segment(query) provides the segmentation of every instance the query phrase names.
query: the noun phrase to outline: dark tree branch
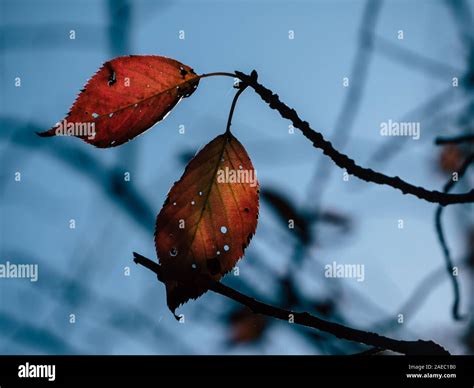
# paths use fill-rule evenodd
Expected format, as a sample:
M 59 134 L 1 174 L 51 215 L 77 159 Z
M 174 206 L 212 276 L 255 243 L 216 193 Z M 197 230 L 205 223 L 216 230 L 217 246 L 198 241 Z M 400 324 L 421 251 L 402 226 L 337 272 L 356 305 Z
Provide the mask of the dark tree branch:
M 437 145 L 454 144 L 458 144 L 470 142 L 474 142 L 474 134 L 470 133 L 472 134 L 466 134 L 450 137 L 437 137 L 435 140 L 435 144 Z
M 309 123 L 301 119 L 295 110 L 289 107 L 279 100 L 279 96 L 258 82 L 255 77 L 236 71 L 236 76 L 246 83 L 273 109 L 277 110 L 282 117 L 291 121 L 294 127 L 299 129 L 306 138 L 312 142 L 314 147 L 322 150 L 324 154 L 330 158 L 336 165 L 345 170 L 350 174 L 364 181 L 383 185 L 387 185 L 399 190 L 404 194 L 410 194 L 426 201 L 439 204 L 445 206 L 450 204 L 461 203 L 474 202 L 474 190 L 461 194 L 450 194 L 437 191 L 431 191 L 421 187 L 413 185 L 403 180 L 397 176 L 394 177 L 388 176 L 374 170 L 360 166 L 351 158 L 335 149 L 333 145 L 320 133 L 312 129 Z
M 453 269 L 454 265 L 446 239 L 442 224 L 442 213 L 444 208 L 442 206 L 438 206 L 435 215 L 435 224 L 438 237 L 444 256 L 447 272 L 453 286 L 454 298 L 452 309 L 452 315 L 455 320 L 460 320 L 463 318 L 459 312 L 460 300 L 460 292 L 458 278 L 453 273 Z M 453 189 L 458 181 L 462 178 L 471 164 L 474 160 L 474 154 L 471 154 L 463 163 L 458 172 L 458 179 L 454 181 L 451 177 L 445 185 L 443 192 L 447 193 Z
M 223 284 L 208 278 L 201 280 L 206 282 L 206 286 L 212 291 L 235 301 L 250 308 L 254 313 L 261 314 L 288 322 L 292 318 L 296 324 L 316 329 L 333 335 L 339 338 L 364 344 L 373 347 L 391 350 L 395 352 L 407 355 L 418 355 L 422 354 L 439 355 L 447 355 L 450 353 L 439 345 L 432 341 L 425 341 L 421 340 L 413 341 L 408 341 L 398 340 L 382 336 L 378 334 L 355 329 L 318 318 L 306 312 L 301 313 L 283 309 L 263 303 Z M 160 265 L 139 254 L 134 252 L 134 262 L 143 266 L 155 273 L 160 281 L 163 281 L 163 275 Z

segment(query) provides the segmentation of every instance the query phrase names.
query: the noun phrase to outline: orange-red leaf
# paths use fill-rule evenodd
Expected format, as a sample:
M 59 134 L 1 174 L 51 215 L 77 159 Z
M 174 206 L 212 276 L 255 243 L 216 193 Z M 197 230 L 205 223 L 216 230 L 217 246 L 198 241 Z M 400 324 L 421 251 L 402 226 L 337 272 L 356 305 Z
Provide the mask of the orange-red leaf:
M 88 82 L 74 103 L 65 119 L 47 131 L 39 134 L 41 136 L 72 135 L 98 147 L 111 147 L 120 145 L 139 135 L 165 117 L 170 110 L 184 97 L 191 95 L 198 85 L 199 78 L 191 68 L 175 60 L 159 56 L 123 56 L 106 62 Z
M 255 171 L 248 155 L 241 143 L 230 132 L 217 137 L 205 146 L 190 162 L 180 180 L 174 184 L 157 218 L 155 237 L 156 250 L 164 275 L 167 293 L 167 304 L 173 312 L 181 304 L 192 298 L 197 298 L 208 290 L 196 280 L 208 275 L 217 281 L 235 266 L 256 230 L 259 207 L 259 189 Z

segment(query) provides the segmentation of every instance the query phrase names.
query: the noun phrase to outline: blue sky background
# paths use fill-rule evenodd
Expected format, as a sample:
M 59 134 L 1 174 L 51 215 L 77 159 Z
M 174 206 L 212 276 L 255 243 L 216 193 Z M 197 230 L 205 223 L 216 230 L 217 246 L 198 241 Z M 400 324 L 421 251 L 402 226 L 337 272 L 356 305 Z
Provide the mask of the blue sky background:
M 94 164 L 89 165 L 77 155 L 88 155 L 106 169 L 132 173 L 130 183 L 148 202 L 157 215 L 171 185 L 180 177 L 184 166 L 179 154 L 195 151 L 224 130 L 228 111 L 233 96 L 232 81 L 225 78 L 204 79 L 192 97 L 181 102 L 166 120 L 128 144 L 113 149 L 96 149 L 74 138 L 39 139 L 32 130 L 47 129 L 62 119 L 87 79 L 107 60 L 119 54 L 156 54 L 172 57 L 194 68 L 199 73 L 257 69 L 260 79 L 315 128 L 331 139 L 336 120 L 349 88 L 342 87 L 342 77 L 350 77 L 365 1 L 132 1 L 129 20 L 122 14 L 111 18 L 109 5 L 125 3 L 89 0 L 65 1 L 2 0 L 0 10 L 1 34 L 0 251 L 0 261 L 39 263 L 39 282 L 0 279 L 0 353 L 173 354 L 249 353 L 264 354 L 313 354 L 321 351 L 285 323 L 272 324 L 258 344 L 227 346 L 228 328 L 221 314 L 234 304 L 210 293 L 180 309 L 187 321 L 179 325 L 166 308 L 164 289 L 148 272 L 130 262 L 132 250 L 154 258 L 153 221 L 135 219 L 110 197 L 106 179 Z M 299 205 L 311 205 L 313 195 L 307 195 L 316 165 L 324 162 L 333 174 L 323 197 L 323 207 L 350 215 L 355 231 L 330 243 L 331 231 L 321 230 L 320 243 L 310 249 L 311 258 L 297 279 L 304 294 L 331 293 L 330 281 L 342 286 L 341 310 L 351 326 L 367 328 L 388 317 L 395 320 L 402 304 L 427 274 L 444 264 L 434 228 L 434 206 L 386 187 L 365 184 L 353 178 L 344 183 L 341 170 L 326 162 L 300 133 L 289 135 L 287 123 L 249 90 L 240 98 L 232 129 L 246 148 L 258 172 L 261 186 L 281 189 Z M 403 150 L 387 163 L 375 163 L 369 156 L 388 139 L 379 136 L 380 122 L 399 119 L 440 92 L 451 88 L 452 77 L 462 77 L 466 67 L 466 54 L 451 14 L 442 0 L 416 1 L 384 1 L 374 30 L 377 37 L 395 46 L 412 51 L 442 65 L 437 73 L 404 64 L 377 47 L 370 58 L 367 79 L 348 143 L 342 148 L 356 161 L 431 189 L 440 189 L 447 179 L 436 168 L 439 151 L 431 142 L 436 135 L 454 133 L 455 124 L 411 113 L 408 120 L 421 122 L 421 140 L 392 139 L 393 143 L 404 142 Z M 447 276 L 441 276 L 439 284 L 400 330 L 384 333 L 406 339 L 429 338 L 440 342 L 455 353 L 467 352 L 461 342 L 468 323 L 453 322 L 450 316 L 452 292 Z M 240 273 L 265 300 L 272 302 L 275 296 L 271 275 L 256 271 L 252 262 L 257 256 L 281 275 L 291 254 L 292 240 L 267 206 L 262 206 L 259 226 L 245 258 L 239 263 Z M 463 221 L 472 222 L 472 207 L 458 206 L 445 211 L 446 234 L 456 260 L 464 253 Z M 365 281 L 324 279 L 323 265 L 332 262 L 366 264 Z M 436 113 L 460 112 L 468 97 L 459 87 Z M 461 271 L 463 311 L 468 312 L 472 291 L 467 273 Z M 22 182 L 13 181 L 17 170 L 22 173 Z M 76 219 L 76 230 L 69 229 L 69 219 Z M 186 135 L 178 134 L 179 125 L 186 125 Z M 404 219 L 405 229 L 397 229 L 398 219 Z M 69 314 L 76 314 L 76 324 L 69 324 Z M 131 277 L 124 276 L 125 266 L 131 266 Z M 404 30 L 404 40 L 397 40 L 398 30 Z M 288 40 L 288 30 L 294 30 L 295 39 Z M 466 192 L 469 185 L 463 182 L 458 189 Z M 15 77 L 21 77 L 21 87 L 15 87 Z M 185 31 L 185 41 L 178 38 L 180 29 Z M 76 40 L 69 39 L 70 30 L 75 30 Z

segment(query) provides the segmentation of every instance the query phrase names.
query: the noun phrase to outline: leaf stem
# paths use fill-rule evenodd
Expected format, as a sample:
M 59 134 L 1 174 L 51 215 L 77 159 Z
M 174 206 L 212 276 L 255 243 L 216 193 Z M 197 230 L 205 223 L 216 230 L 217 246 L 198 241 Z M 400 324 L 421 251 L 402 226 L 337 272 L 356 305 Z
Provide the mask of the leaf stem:
M 227 72 L 211 72 L 213 73 L 209 73 L 203 74 L 198 76 L 199 79 L 204 78 L 216 76 L 225 76 L 233 78 L 239 78 L 236 74 Z
M 239 84 L 239 89 L 235 95 L 233 99 L 229 113 L 229 114 L 226 127 L 226 134 L 230 133 L 231 123 L 232 125 L 232 120 L 236 105 L 238 99 L 243 92 L 247 87 L 249 85 L 242 83 Z

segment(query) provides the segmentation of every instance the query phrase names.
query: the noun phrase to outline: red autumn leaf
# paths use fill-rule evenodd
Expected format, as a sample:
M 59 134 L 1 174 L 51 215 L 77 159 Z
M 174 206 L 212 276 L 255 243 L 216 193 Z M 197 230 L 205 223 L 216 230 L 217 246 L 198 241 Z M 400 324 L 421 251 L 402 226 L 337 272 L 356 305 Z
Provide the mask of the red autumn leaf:
M 167 305 L 173 313 L 179 305 L 202 295 L 208 289 L 198 280 L 209 276 L 217 281 L 234 267 L 236 263 L 243 255 L 245 249 L 256 230 L 259 207 L 259 187 L 254 168 L 244 147 L 230 132 L 217 137 L 209 143 L 189 162 L 181 179 L 174 184 L 157 218 L 155 236 L 155 243 L 158 257 L 163 271 L 167 294 Z
M 116 146 L 125 143 L 143 132 L 165 117 L 176 104 L 184 97 L 191 95 L 198 85 L 199 78 L 191 68 L 175 60 L 159 56 L 123 56 L 106 62 L 88 82 L 74 103 L 65 119 L 46 132 L 39 133 L 40 136 L 71 135 L 78 137 L 89 143 L 101 148 Z

